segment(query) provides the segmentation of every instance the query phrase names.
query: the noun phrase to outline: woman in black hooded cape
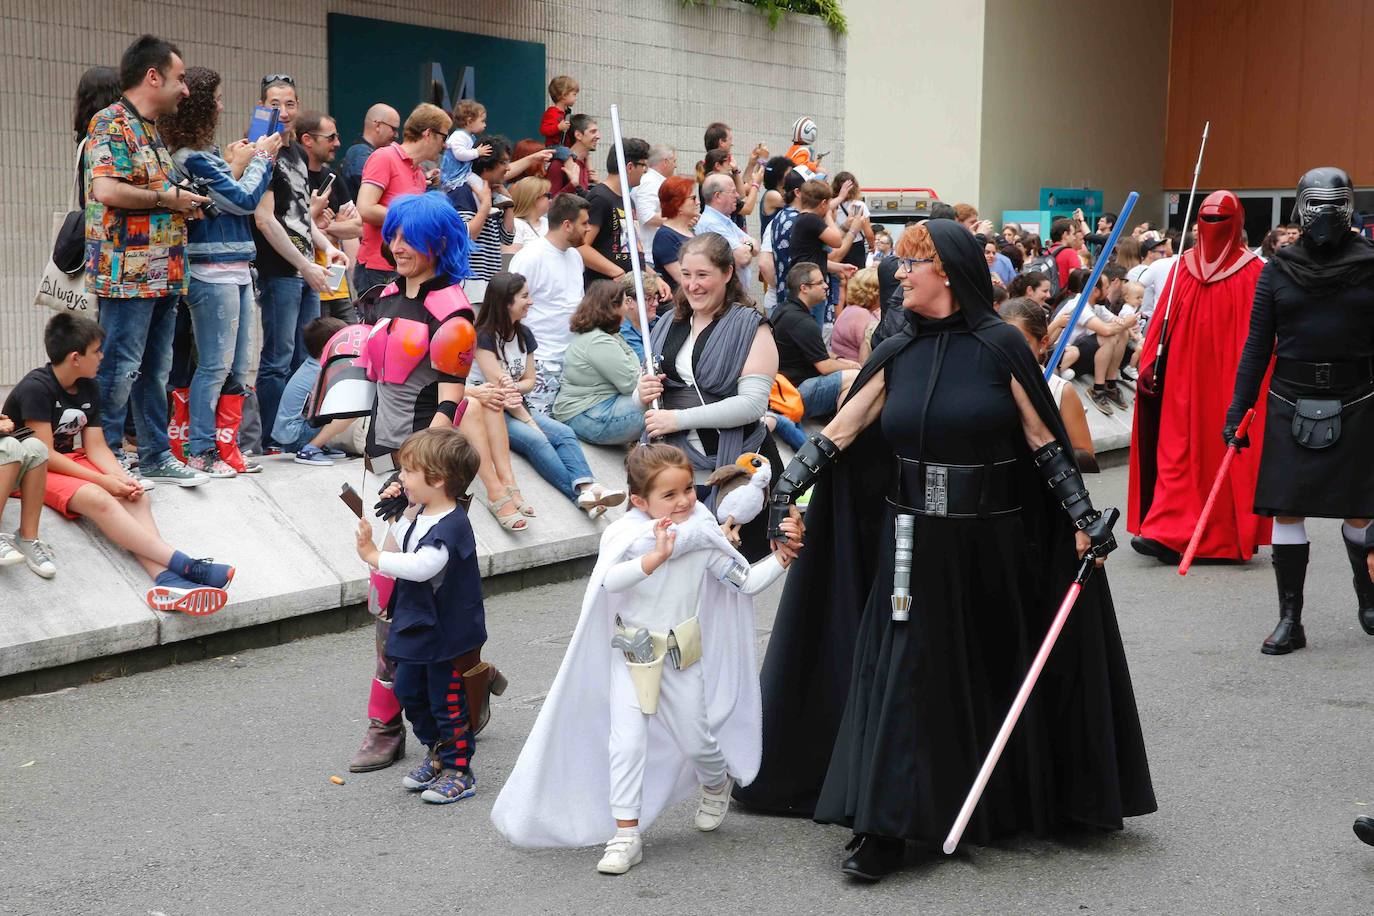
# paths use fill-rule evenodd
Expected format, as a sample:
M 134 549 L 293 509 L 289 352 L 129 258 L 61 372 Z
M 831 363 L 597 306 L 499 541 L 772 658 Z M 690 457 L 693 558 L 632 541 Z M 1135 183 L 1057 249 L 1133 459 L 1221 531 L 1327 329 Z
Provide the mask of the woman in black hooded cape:
M 844 870 L 857 877 L 875 879 L 900 865 L 904 839 L 933 850 L 940 846 L 1079 564 L 1074 525 L 1059 498 L 1082 487 L 1076 471 L 1052 493 L 1043 477 L 1056 449 L 1073 455 L 1057 409 L 1021 333 L 997 319 L 985 261 L 973 236 L 953 221 L 925 223 L 957 307 L 948 317 L 931 319 L 909 311 L 907 325 L 876 349 L 852 388 L 851 403 L 880 372 L 888 394 L 880 413 L 820 475 L 807 515 L 807 546 L 788 578 L 764 666 L 764 758 L 758 779 L 736 797 L 759 809 L 799 814 L 850 827 L 863 842 Z M 964 836 L 977 845 L 1026 829 L 1041 835 L 1070 823 L 1120 829 L 1123 817 L 1150 813 L 1156 808 L 1131 684 L 1105 573 L 1089 579 Z M 892 620 L 895 499 L 904 504 L 939 498 L 913 492 L 893 484 L 918 461 L 995 466 L 972 518 L 916 516 L 909 622 Z M 907 260 L 907 271 L 936 269 L 933 259 Z M 1028 423 L 1046 440 L 1032 455 Z M 956 515 L 959 484 L 951 482 L 949 512 Z M 1013 386 L 1025 393 L 1019 407 L 1012 396 Z

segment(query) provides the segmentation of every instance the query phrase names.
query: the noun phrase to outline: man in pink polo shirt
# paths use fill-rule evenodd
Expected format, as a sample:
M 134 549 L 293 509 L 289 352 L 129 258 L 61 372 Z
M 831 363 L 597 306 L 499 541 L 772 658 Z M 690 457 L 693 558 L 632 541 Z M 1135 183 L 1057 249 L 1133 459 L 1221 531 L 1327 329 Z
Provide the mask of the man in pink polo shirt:
M 356 204 L 364 223 L 363 233 L 353 280 L 353 289 L 360 295 L 371 287 L 388 282 L 395 271 L 381 253 L 381 231 L 389 203 L 398 196 L 425 192 L 429 186 L 423 163 L 438 161 L 451 125 L 450 116 L 434 104 L 422 103 L 416 107 L 405 121 L 401 141 L 376 150 L 369 156 L 364 167 Z

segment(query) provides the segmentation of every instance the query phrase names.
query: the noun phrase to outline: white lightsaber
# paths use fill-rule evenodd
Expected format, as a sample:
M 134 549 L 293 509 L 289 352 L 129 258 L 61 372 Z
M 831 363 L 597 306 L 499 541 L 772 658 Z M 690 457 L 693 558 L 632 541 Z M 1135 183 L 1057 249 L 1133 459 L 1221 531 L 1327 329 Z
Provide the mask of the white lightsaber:
M 641 332 L 643 336 L 646 374 L 655 375 L 652 352 L 648 334 L 649 326 L 639 254 L 638 242 L 639 236 L 637 222 L 634 218 L 622 134 L 617 105 L 613 104 L 610 109 L 614 145 L 619 171 L 621 192 L 625 216 L 624 226 L 626 233 L 626 242 L 629 248 Z M 657 400 L 653 406 L 657 409 Z

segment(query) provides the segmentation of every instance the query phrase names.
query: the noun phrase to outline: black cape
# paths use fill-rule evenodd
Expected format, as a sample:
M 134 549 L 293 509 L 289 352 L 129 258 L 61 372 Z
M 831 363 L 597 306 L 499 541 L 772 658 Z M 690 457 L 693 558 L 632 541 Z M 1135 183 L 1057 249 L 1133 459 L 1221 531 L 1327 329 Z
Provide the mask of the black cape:
M 763 667 L 763 761 L 756 781 L 734 794 L 746 806 L 779 814 L 812 815 L 829 768 L 840 767 L 824 821 L 855 824 L 844 798 L 852 748 L 834 747 L 854 676 L 856 637 L 865 615 L 886 613 L 891 581 L 876 581 L 881 567 L 890 578 L 892 537 L 886 501 L 895 457 L 875 423 L 859 436 L 816 484 L 807 513 L 807 547 L 789 572 Z M 1121 816 L 1155 810 L 1141 732 L 1106 577 L 1100 572 L 1089 581 L 1036 690 L 1048 697 L 1064 727 L 1052 730 L 1058 753 L 1079 761 L 1077 773 L 1060 773 L 1062 808 L 1041 819 L 1045 828 L 1066 818 L 1119 827 Z M 1009 368 L 1054 436 L 1070 449 L 1056 404 L 1020 332 L 996 317 L 987 266 L 972 235 L 953 221 L 931 221 L 927 224 L 971 333 Z M 1030 535 L 1030 560 L 1045 573 L 1029 584 L 1022 603 L 1035 608 L 1044 625 L 1031 635 L 1027 651 L 1032 655 L 1078 566 L 1068 515 L 1048 496 L 1025 451 L 1022 463 L 1024 523 Z M 876 349 L 850 391 L 856 392 L 916 339 L 918 322 L 907 321 Z M 968 835 L 974 842 L 984 841 L 991 835 L 981 806 Z M 1083 733 L 1082 722 L 1104 725 L 1109 734 L 1094 737 Z M 981 736 L 974 771 L 992 737 Z M 894 825 L 888 835 L 913 835 L 909 826 Z M 1103 741 L 1112 760 L 1102 760 Z M 936 818 L 947 827 L 942 810 Z

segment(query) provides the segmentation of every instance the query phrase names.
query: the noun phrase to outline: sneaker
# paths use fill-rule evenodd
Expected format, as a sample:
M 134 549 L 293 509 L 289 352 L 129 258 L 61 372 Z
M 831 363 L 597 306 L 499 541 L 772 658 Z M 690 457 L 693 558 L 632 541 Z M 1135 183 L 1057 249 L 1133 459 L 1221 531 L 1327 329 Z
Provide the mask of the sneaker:
M 595 868 L 599 873 L 617 875 L 623 874 L 642 861 L 643 843 L 640 833 L 636 830 L 633 834 L 623 834 L 619 832 L 607 843 L 602 857 Z
M 1108 399 L 1117 407 L 1123 410 L 1127 409 L 1128 405 L 1124 396 L 1116 385 L 1109 385 L 1105 393 Z
M 437 762 L 428 753 L 419 766 L 401 779 L 403 787 L 410 791 L 419 791 L 428 789 L 440 779 L 442 772 Z
M 165 612 L 178 612 L 193 616 L 207 616 L 223 608 L 227 602 L 227 594 L 224 589 L 200 585 L 179 576 L 169 570 L 165 570 L 156 577 L 154 586 L 146 593 L 145 600 L 152 609 Z
M 173 483 L 184 488 L 198 486 L 206 482 L 210 479 L 206 474 L 191 470 L 175 458 L 170 455 L 160 463 L 141 469 L 141 474 L 144 478 Z
M 314 466 L 332 467 L 334 463 L 319 447 L 312 445 L 306 445 L 297 452 L 294 458 L 295 463 Z
M 1073 369 L 1061 369 L 1058 373 L 1060 378 L 1066 381 L 1072 381 L 1077 376 Z
M 232 565 L 214 563 L 212 558 L 192 558 L 177 550 L 171 559 L 170 567 L 177 575 L 195 584 L 217 588 L 226 588 L 233 580 L 236 570 Z
M 433 804 L 448 804 L 472 797 L 475 793 L 475 778 L 470 772 L 454 771 L 445 771 L 433 784 L 422 792 L 421 797 L 423 801 Z
M 1120 372 L 1122 377 L 1130 381 L 1137 381 L 1139 374 L 1136 367 L 1127 365 L 1120 370 Z
M 54 554 L 50 545 L 38 539 L 29 540 L 15 536 L 13 543 L 15 548 L 21 553 L 29 568 L 38 575 L 46 579 L 50 579 L 54 577 L 57 571 L 54 560 Z
M 17 549 L 14 543 L 13 536 L 8 534 L 0 534 L 0 567 L 19 564 L 25 562 L 25 555 Z
M 139 458 L 137 453 L 118 449 L 116 451 L 117 459 L 126 472 L 132 474 L 139 464 Z
M 191 456 L 186 462 L 186 467 L 191 471 L 203 474 L 211 478 L 222 479 L 237 477 L 237 472 L 222 459 L 216 449 L 210 449 L 198 455 Z
M 263 455 L 266 457 L 271 457 L 283 454 L 283 450 L 277 446 L 268 446 L 264 448 Z
M 327 445 L 320 448 L 320 451 L 327 457 L 333 460 L 342 460 L 347 459 L 348 454 L 342 450 Z
M 243 460 L 243 468 L 238 472 L 242 474 L 257 474 L 262 472 L 263 468 L 262 464 L 244 455 Z
M 719 827 L 728 811 L 731 791 L 733 787 L 733 779 L 727 778 L 722 788 L 714 791 L 703 786 L 700 802 L 695 815 L 695 825 L 697 829 L 706 832 L 713 831 Z
M 1113 404 L 1111 400 L 1108 396 L 1105 389 L 1095 387 L 1089 391 L 1089 398 L 1093 405 L 1102 413 L 1109 416 L 1113 413 Z

